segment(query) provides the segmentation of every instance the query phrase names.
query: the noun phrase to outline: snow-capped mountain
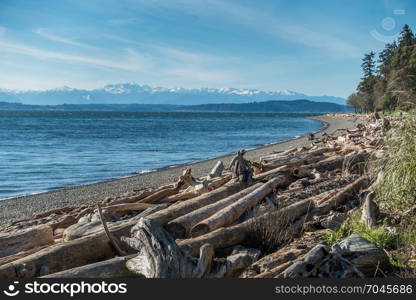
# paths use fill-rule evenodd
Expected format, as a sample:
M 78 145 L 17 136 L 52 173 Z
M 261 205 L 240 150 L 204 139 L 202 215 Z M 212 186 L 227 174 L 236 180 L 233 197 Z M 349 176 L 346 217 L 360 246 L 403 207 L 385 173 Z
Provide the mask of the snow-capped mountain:
M 292 91 L 287 90 L 279 91 L 265 91 L 254 89 L 220 88 L 200 88 L 196 89 L 174 88 L 154 87 L 132 83 L 126 83 L 122 84 L 109 84 L 100 89 L 86 90 L 72 88 L 65 86 L 61 88 L 42 91 L 22 91 L 0 90 L 0 101 L 13 102 L 19 102 L 25 104 L 50 105 L 67 104 L 129 104 L 133 103 L 144 104 L 168 104 L 193 105 L 215 103 L 246 103 L 256 101 L 283 100 L 294 100 L 305 99 L 317 102 L 328 102 L 340 104 L 345 104 L 345 99 L 339 97 L 329 96 L 310 96 Z

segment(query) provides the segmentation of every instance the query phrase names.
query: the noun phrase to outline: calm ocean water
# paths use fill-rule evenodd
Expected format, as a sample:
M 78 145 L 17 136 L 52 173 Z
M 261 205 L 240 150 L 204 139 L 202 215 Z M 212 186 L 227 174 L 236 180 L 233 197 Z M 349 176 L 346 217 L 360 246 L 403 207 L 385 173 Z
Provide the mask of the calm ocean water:
M 129 113 L 115 112 L 0 111 L 0 199 L 13 196 L 52 190 L 59 187 L 84 184 L 129 175 L 135 172 L 141 172 L 167 166 L 204 159 L 232 152 L 242 148 L 248 149 L 265 144 L 292 138 L 310 132 L 317 131 L 322 126 L 319 122 L 301 118 L 308 115 L 274 114 L 221 113 L 192 113 L 170 112 L 163 113 L 133 112 Z

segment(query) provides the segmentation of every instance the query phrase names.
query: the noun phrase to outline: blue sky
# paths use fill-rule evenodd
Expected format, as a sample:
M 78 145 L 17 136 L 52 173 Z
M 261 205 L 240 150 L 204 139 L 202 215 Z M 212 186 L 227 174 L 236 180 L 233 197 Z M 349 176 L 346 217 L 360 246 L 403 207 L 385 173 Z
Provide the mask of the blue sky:
M 0 0 L 0 88 L 41 90 L 64 86 L 91 89 L 110 83 L 134 82 L 155 86 L 192 88 L 203 87 L 229 87 L 274 90 L 288 89 L 312 95 L 330 95 L 346 97 L 353 92 L 361 75 L 360 64 L 363 53 L 371 50 L 380 51 L 386 41 L 391 40 L 406 22 L 415 28 L 416 22 L 416 1 L 363 0 L 359 1 L 333 1 L 315 0 L 275 1 L 169 0 L 71 0 L 49 1 L 37 0 Z

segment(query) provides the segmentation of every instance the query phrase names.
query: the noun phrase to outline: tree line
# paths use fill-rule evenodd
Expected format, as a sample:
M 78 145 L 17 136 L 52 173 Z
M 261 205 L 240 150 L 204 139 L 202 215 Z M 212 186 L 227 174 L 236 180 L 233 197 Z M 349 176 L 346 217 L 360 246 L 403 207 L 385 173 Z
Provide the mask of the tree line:
M 376 57 L 376 53 L 372 51 L 365 54 L 361 64 L 363 75 L 357 87 L 356 92 L 348 97 L 348 105 L 360 112 L 371 112 L 379 110 L 388 111 L 392 111 L 397 109 L 404 110 L 408 110 L 416 106 L 416 38 L 409 25 L 404 25 L 397 40 L 386 44 L 384 49 Z

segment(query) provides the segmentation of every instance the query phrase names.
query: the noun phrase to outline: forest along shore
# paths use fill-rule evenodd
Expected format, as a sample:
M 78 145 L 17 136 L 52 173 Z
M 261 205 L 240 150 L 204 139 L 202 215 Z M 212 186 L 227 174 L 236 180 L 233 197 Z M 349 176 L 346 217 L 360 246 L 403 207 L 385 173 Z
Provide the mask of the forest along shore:
M 191 168 L 193 176 L 199 177 L 207 174 L 218 160 L 222 160 L 225 165 L 229 164 L 233 156 L 233 154 L 222 156 L 194 163 L 167 168 L 151 172 L 113 180 L 86 185 L 65 188 L 49 192 L 11 198 L 0 201 L 0 227 L 11 221 L 29 217 L 34 213 L 38 213 L 71 205 L 77 205 L 99 200 L 126 195 L 134 190 L 137 190 L 164 185 L 174 182 L 180 175 L 185 166 Z M 347 115 L 342 116 L 331 114 L 318 116 L 310 118 L 321 122 L 326 125 L 315 137 L 319 137 L 323 134 L 333 134 L 338 135 L 342 133 L 341 129 L 353 129 L 355 117 Z M 273 152 L 283 151 L 295 147 L 300 147 L 310 145 L 310 142 L 306 136 L 261 147 L 247 151 L 245 157 L 250 160 L 259 160 L 260 157 Z
M 348 217 L 360 211 L 364 226 L 372 227 L 381 220 L 374 199 L 374 192 L 382 176 L 370 175 L 371 162 L 385 154 L 380 146 L 391 126 L 399 126 L 400 122 L 392 117 L 338 115 L 331 118 L 359 121 L 355 128 L 330 134 L 309 135 L 305 146 L 292 146 L 283 151 L 268 151 L 257 160 L 251 160 L 245 151 L 238 151 L 227 165 L 221 159 L 211 165 L 211 170 L 202 176 L 196 177 L 189 166 L 182 167 L 182 171 L 173 183 L 152 188 L 134 190 L 129 193 L 79 205 L 73 205 L 36 214 L 29 218 L 11 223 L 0 232 L 0 278 L 21 277 L 136 277 L 159 278 L 288 277 L 326 277 L 337 278 L 387 276 L 392 268 L 386 252 L 359 235 L 353 234 L 341 240 L 322 242 L 330 232 L 340 227 Z

